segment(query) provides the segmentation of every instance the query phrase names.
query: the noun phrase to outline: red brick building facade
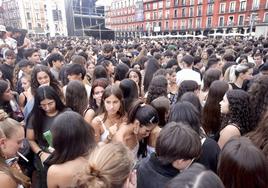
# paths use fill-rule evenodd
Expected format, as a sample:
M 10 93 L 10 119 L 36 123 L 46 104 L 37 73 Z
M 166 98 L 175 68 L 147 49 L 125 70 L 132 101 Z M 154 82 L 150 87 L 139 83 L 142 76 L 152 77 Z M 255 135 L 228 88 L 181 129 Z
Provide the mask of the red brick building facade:
M 210 33 L 218 32 L 225 33 L 233 32 L 246 33 L 259 30 L 260 31 L 265 30 L 266 34 L 268 31 L 268 0 L 142 0 L 114 0 L 111 6 L 108 10 L 106 16 L 109 20 L 107 23 L 111 29 L 116 30 L 116 37 L 132 37 L 165 34 L 187 34 L 185 33 L 196 35 L 202 34 L 206 35 Z

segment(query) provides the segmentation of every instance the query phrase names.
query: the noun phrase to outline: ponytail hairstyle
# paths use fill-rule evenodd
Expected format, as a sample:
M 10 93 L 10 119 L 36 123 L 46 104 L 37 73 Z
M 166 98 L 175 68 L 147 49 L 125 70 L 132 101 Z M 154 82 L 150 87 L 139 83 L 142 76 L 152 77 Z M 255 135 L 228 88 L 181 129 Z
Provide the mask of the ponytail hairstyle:
M 22 184 L 25 188 L 30 187 L 30 179 L 22 173 L 17 170 L 13 168 L 9 167 L 5 161 L 5 158 L 3 153 L 0 148 L 0 171 L 4 172 L 7 175 L 15 182 L 18 184 Z M 23 128 L 20 123 L 11 118 L 7 118 L 1 121 L 0 122 L 0 139 L 3 138 L 7 138 L 7 139 L 11 138 L 11 136 L 17 132 L 19 128 L 23 129 Z
M 127 147 L 120 143 L 110 143 L 99 147 L 94 150 L 90 155 L 87 163 L 85 169 L 74 177 L 75 187 L 84 188 L 94 187 L 95 188 L 121 188 L 124 184 L 132 170 L 134 163 L 134 159 L 132 154 Z
M 159 122 L 159 118 L 157 110 L 150 105 L 142 103 L 144 102 L 140 100 L 136 100 L 138 101 L 133 102 L 131 106 L 128 111 L 128 124 L 132 123 L 136 120 L 140 121 L 140 125 L 141 127 L 145 126 L 149 126 L 152 124 L 158 124 Z M 144 138 L 144 139 L 140 141 L 139 149 L 138 152 L 138 156 L 141 155 L 143 156 L 141 157 L 146 157 L 147 155 L 147 146 L 148 138 Z
M 250 63 L 241 63 L 243 64 L 235 65 L 231 66 L 230 69 L 229 75 L 229 79 L 231 82 L 235 82 L 239 75 L 241 73 L 245 74 L 249 69 L 253 68 L 253 65 Z

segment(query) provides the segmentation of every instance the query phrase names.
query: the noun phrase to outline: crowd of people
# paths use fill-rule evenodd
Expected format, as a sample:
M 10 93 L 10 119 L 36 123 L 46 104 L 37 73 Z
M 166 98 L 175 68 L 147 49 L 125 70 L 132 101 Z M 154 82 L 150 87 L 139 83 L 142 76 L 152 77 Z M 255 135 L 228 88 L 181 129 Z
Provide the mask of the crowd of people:
M 0 25 L 0 166 L 0 187 L 8 188 L 153 188 L 268 188 L 268 42 L 265 38 L 253 39 L 231 38 L 191 39 L 178 40 L 172 39 L 155 40 L 139 39 L 108 41 L 89 38 L 38 38 L 30 39 L 16 30 Z

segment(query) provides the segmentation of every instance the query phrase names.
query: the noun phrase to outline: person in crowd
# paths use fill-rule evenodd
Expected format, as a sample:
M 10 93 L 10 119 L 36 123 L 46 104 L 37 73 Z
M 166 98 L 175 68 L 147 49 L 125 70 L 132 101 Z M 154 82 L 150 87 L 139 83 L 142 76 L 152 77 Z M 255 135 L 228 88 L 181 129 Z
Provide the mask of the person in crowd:
M 268 158 L 268 132 L 267 134 L 268 128 L 267 130 L 268 122 L 268 112 L 266 112 L 259 123 L 255 130 L 252 131 L 245 135 L 247 137 L 252 141 L 252 143 L 262 151 L 263 154 L 264 152 L 265 157 Z
M 95 80 L 94 81 L 92 85 L 92 91 L 90 95 L 89 101 L 89 105 L 87 110 L 86 108 L 87 118 L 87 122 L 91 122 L 95 116 L 96 115 L 97 115 L 100 109 L 101 100 L 105 89 L 109 84 L 108 80 L 104 78 L 100 78 Z
M 133 80 L 129 79 L 124 79 L 120 82 L 119 86 L 123 93 L 124 101 L 124 105 L 125 111 L 129 111 L 128 110 L 132 103 L 138 99 L 139 98 L 138 95 L 138 91 L 136 83 Z
M 4 54 L 4 63 L 0 65 L 0 69 L 4 77 L 10 82 L 11 86 L 11 88 L 14 88 L 13 79 L 13 73 L 15 65 L 16 57 L 16 55 L 14 51 L 10 50 L 6 50 Z
M 165 68 L 167 69 L 171 69 L 175 71 L 175 72 L 179 70 L 176 70 L 180 68 L 178 68 L 178 64 L 177 60 L 172 58 L 172 60 L 171 58 L 168 62 L 167 60 L 167 64 Z
M 86 78 L 88 82 L 88 84 L 89 82 L 91 86 L 92 84 L 92 80 L 93 74 L 95 67 L 95 65 L 93 61 L 87 61 L 86 65 L 85 69 L 86 67 Z
M 34 98 L 36 91 L 40 86 L 51 86 L 56 92 L 59 97 L 60 95 L 61 100 L 63 101 L 64 99 L 61 87 L 59 83 L 52 74 L 47 66 L 42 65 L 38 65 L 34 67 L 34 68 L 31 75 L 31 92 Z M 30 113 L 31 112 L 34 105 L 34 100 L 32 97 L 32 100 L 28 100 L 24 108 L 24 112 L 25 120 L 27 120 Z
M 51 72 L 56 79 L 59 80 L 59 74 L 62 67 L 64 63 L 64 58 L 61 54 L 57 53 L 54 53 L 50 55 L 47 58 L 47 60 L 51 68 L 50 69 Z
M 202 115 L 202 106 L 198 97 L 194 92 L 187 92 L 183 94 L 180 99 L 181 102 L 185 101 L 189 102 L 195 107 L 196 107 L 197 110 L 201 117 Z
M 17 46 L 17 41 L 12 37 L 14 36 L 12 36 L 14 32 L 14 28 L 10 27 L 6 27 L 6 32 L 7 30 L 6 34 L 5 39 L 6 44 L 9 46 L 9 49 L 13 50 L 17 56 L 18 51 Z
M 104 78 L 108 80 L 110 82 L 108 83 L 112 83 L 112 81 L 108 75 L 108 74 L 105 68 L 101 65 L 97 65 L 94 70 L 92 78 L 92 84 L 96 79 L 103 78 Z
M 24 129 L 19 122 L 18 122 L 13 119 L 5 117 L 4 119 L 1 119 L 0 124 L 0 179 L 1 187 L 10 188 L 16 188 L 20 187 L 29 188 L 31 187 L 30 179 L 22 173 L 22 171 L 17 162 L 19 149 L 23 147 L 24 133 Z
M 95 137 L 97 142 L 101 141 L 105 141 L 105 142 L 109 141 L 124 121 L 125 113 L 123 97 L 123 94 L 121 90 L 117 85 L 112 85 L 114 86 L 110 86 L 106 87 L 102 95 L 102 98 L 100 106 L 100 110 L 98 114 L 92 121 L 92 125 L 95 131 Z
M 253 73 L 253 75 L 255 75 L 259 73 L 258 69 L 259 69 L 260 66 L 264 63 L 263 58 L 263 54 L 258 52 L 259 53 L 255 53 L 253 57 L 255 66 Z
M 204 76 L 202 82 L 203 80 L 203 85 L 200 91 L 199 97 L 202 104 L 204 105 L 207 99 L 208 95 L 209 89 L 212 83 L 216 80 L 220 80 L 220 79 L 222 75 L 221 71 L 219 69 L 211 68 L 207 70 L 204 74 Z
M 193 65 L 194 61 L 194 58 L 190 55 L 185 55 L 182 59 L 182 70 L 178 71 L 176 77 L 176 81 L 178 86 L 180 86 L 181 83 L 186 80 L 192 80 L 196 82 L 200 87 L 201 83 L 201 79 L 200 74 L 199 75 L 196 71 L 192 70 Z
M 9 116 L 10 117 L 20 122 L 24 120 L 24 116 L 20 108 L 16 99 L 17 98 L 16 95 L 13 94 L 11 90 L 10 85 L 7 81 L 1 80 L 0 81 L 0 109 L 3 109 Z
M 145 94 L 147 92 L 152 79 L 155 72 L 159 69 L 160 69 L 160 66 L 156 59 L 152 58 L 148 59 L 145 64 L 146 64 L 145 68 L 144 79 L 143 83 L 144 85 L 144 90 Z
M 68 187 L 74 183 L 74 176 L 81 171 L 81 167 L 86 166 L 88 156 L 95 147 L 94 129 L 87 123 L 80 114 L 71 111 L 67 111 L 57 116 L 55 120 L 52 124 L 51 132 L 52 138 L 52 146 L 54 150 L 46 163 L 49 167 L 47 175 L 47 184 L 48 188 Z
M 89 101 L 86 90 L 84 84 L 79 81 L 73 80 L 68 83 L 66 90 L 66 94 L 65 98 L 66 106 L 70 108 L 74 111 L 78 113 L 90 124 L 92 119 L 91 114 L 89 111 Z
M 21 79 L 23 75 L 27 75 L 27 76 L 31 77 L 31 74 L 34 67 L 34 64 L 27 60 L 23 59 L 24 60 L 19 61 L 15 66 L 13 73 L 13 78 L 12 82 L 15 90 L 19 93 L 20 93 L 24 90 L 23 89 L 21 85 Z
M 71 64 L 67 67 L 66 72 L 66 74 L 69 81 L 71 81 L 76 80 L 81 82 L 82 84 L 84 79 L 84 78 L 86 74 L 86 70 L 85 69 L 82 65 L 78 64 Z M 89 98 L 91 91 L 91 86 L 87 85 L 89 84 L 84 84 L 84 85 L 86 89 L 88 98 Z M 63 88 L 63 92 L 66 97 L 66 90 L 67 86 L 64 86 Z
M 249 89 L 248 92 L 250 96 L 250 107 L 251 105 L 253 116 L 252 114 L 253 119 L 252 124 L 253 129 L 256 128 L 257 125 L 266 112 L 267 111 L 268 103 L 268 76 L 263 75 L 254 79 L 252 84 Z
M 203 165 L 196 163 L 195 163 L 189 167 L 190 168 L 186 170 L 181 173 L 170 181 L 168 183 L 166 187 L 167 188 L 206 188 L 211 187 L 216 188 L 224 188 L 224 186 L 221 180 L 216 174 L 211 171 L 206 169 Z
M 183 122 L 191 128 L 199 135 L 200 141 L 202 147 L 202 151 L 201 155 L 197 158 L 196 157 L 196 162 L 198 162 L 202 164 L 212 171 L 216 172 L 217 168 L 218 158 L 220 151 L 220 149 L 217 143 L 212 139 L 206 136 L 201 126 L 200 125 L 200 114 L 199 114 L 197 109 L 189 102 L 183 101 L 185 102 L 178 102 L 174 105 L 172 107 L 170 111 L 169 118 L 168 122 Z
M 242 89 L 246 90 L 243 87 L 245 83 L 245 81 L 250 80 L 252 79 L 253 67 L 253 65 L 249 63 L 245 64 L 233 65 L 230 70 L 230 81 L 231 81 L 230 85 L 232 89 Z
M 115 67 L 112 62 L 108 60 L 105 60 L 101 62 L 100 65 L 101 65 L 105 68 L 108 75 L 108 76 L 112 82 L 113 84 L 114 80 Z
M 242 54 L 239 56 L 239 60 L 236 62 L 239 64 L 245 64 L 249 63 L 248 60 L 248 56 L 246 54 Z
M 117 62 L 117 61 L 113 56 L 113 51 L 114 49 L 112 45 L 108 43 L 107 43 L 103 45 L 102 48 L 102 54 L 98 57 L 97 61 L 97 65 L 99 65 L 102 61 L 107 60 L 111 61 L 114 66 L 116 66 Z
M 120 142 L 127 146 L 133 153 L 136 157 L 134 158 L 142 157 L 146 157 L 149 149 L 154 150 L 154 148 L 150 148 L 148 147 L 148 143 L 149 135 L 151 132 L 157 125 L 159 121 L 158 113 L 157 112 L 152 106 L 144 104 L 141 100 L 138 100 L 133 103 L 132 104 L 127 113 L 128 117 L 128 119 L 127 123 L 122 124 L 119 129 L 114 136 L 113 135 L 112 141 Z
M 167 69 L 168 77 L 168 97 L 169 99 L 171 104 L 174 104 L 176 101 L 176 97 L 175 97 L 177 93 L 178 89 L 178 87 L 176 83 L 176 70 L 172 69 Z
M 250 97 L 248 93 L 242 90 L 229 90 L 224 96 L 222 102 L 221 100 L 220 105 L 221 113 L 226 116 L 223 116 L 222 125 L 222 127 L 220 132 L 220 136 L 218 142 L 218 143 L 221 149 L 229 139 L 234 136 L 240 136 L 245 134 L 253 130 L 252 123 L 252 112 L 250 104 Z
M 78 64 L 82 66 L 83 67 L 85 67 L 86 63 L 86 58 L 83 56 L 74 54 L 71 58 L 70 64 Z
M 150 105 L 156 109 L 158 113 L 159 121 L 158 126 L 160 127 L 164 127 L 166 124 L 168 119 L 170 108 L 170 103 L 168 98 L 164 96 L 161 96 L 153 100 L 150 104 Z
M 201 150 L 201 145 L 198 134 L 183 123 L 176 123 L 172 122 L 163 127 L 157 139 L 156 146 L 156 152 L 154 153 L 148 158 L 143 159 L 137 166 L 137 188 L 141 188 L 145 187 L 149 188 L 160 187 L 165 187 L 168 181 L 170 180 L 180 173 L 180 171 L 187 169 L 195 159 L 199 157 Z
M 39 49 L 29 48 L 30 49 L 26 49 L 24 52 L 24 58 L 32 62 L 32 63 L 36 65 L 36 64 L 40 64 L 41 62 L 40 56 Z
M 20 94 L 19 97 L 18 103 L 22 111 L 23 111 L 25 106 L 28 103 L 26 102 L 32 99 L 32 96 L 30 86 L 31 81 L 30 80 L 30 76 L 28 75 L 23 75 L 21 78 L 21 83 L 23 90 Z
M 161 96 L 163 96 L 167 97 L 167 95 L 168 83 L 166 77 L 161 75 L 160 75 L 153 77 L 153 78 L 149 86 L 146 101 L 146 103 L 149 104 L 155 99 Z
M 139 70 L 135 69 L 130 69 L 128 73 L 126 74 L 126 78 L 128 78 L 132 80 L 136 83 L 138 90 L 138 94 L 141 99 L 144 95 L 144 88 L 142 82 L 142 76 Z
M 135 188 L 137 185 L 136 174 L 133 170 L 134 163 L 134 159 L 132 153 L 123 145 L 119 143 L 109 143 L 96 148 L 90 155 L 87 163 L 83 165 L 84 167 L 74 178 L 74 182 L 73 188 L 88 188 L 92 187 L 97 188 L 108 188 L 106 187 L 115 188 Z
M 218 166 L 218 174 L 224 184 L 225 188 L 231 188 L 233 187 L 238 188 L 251 187 L 266 188 L 268 184 L 268 170 L 267 159 L 261 151 L 251 143 L 249 139 L 242 137 L 238 138 L 233 138 L 228 141 L 224 146 L 221 153 Z
M 128 73 L 129 69 L 130 68 L 126 65 L 121 63 L 121 64 L 116 65 L 114 72 L 114 82 L 115 84 L 118 83 L 120 84 L 121 81 L 126 78 L 126 74 Z
M 176 102 L 180 101 L 181 96 L 185 93 L 188 92 L 194 92 L 198 97 L 199 95 L 199 87 L 197 83 L 198 82 L 196 82 L 192 80 L 184 80 L 186 81 L 182 81 L 178 89 L 176 98 Z
M 27 138 L 29 141 L 32 150 L 35 154 L 34 165 L 35 163 L 36 172 L 37 186 L 43 187 L 46 180 L 45 177 L 45 173 L 43 163 L 49 156 L 52 151 L 51 144 L 49 139 L 45 139 L 45 135 L 49 136 L 52 124 L 55 118 L 61 113 L 66 110 L 65 106 L 62 102 L 56 91 L 50 86 L 44 86 L 37 89 L 34 98 L 34 105 L 32 110 L 26 123 L 27 132 L 26 133 Z
M 221 128 L 221 111 L 220 102 L 222 101 L 225 94 L 229 89 L 229 87 L 228 83 L 224 81 L 216 80 L 211 85 L 209 89 L 208 96 L 204 105 L 203 109 L 201 123 L 202 121 L 202 126 L 207 135 L 212 138 L 218 141 L 219 137 L 219 132 Z
M 49 68 L 43 65 L 37 65 L 39 66 L 35 66 L 32 72 L 31 77 L 31 91 L 34 97 L 37 89 L 41 86 L 49 85 L 49 86 L 53 87 L 53 88 L 62 99 L 63 99 L 63 96 L 61 88 L 59 82 L 55 78 L 49 69 Z

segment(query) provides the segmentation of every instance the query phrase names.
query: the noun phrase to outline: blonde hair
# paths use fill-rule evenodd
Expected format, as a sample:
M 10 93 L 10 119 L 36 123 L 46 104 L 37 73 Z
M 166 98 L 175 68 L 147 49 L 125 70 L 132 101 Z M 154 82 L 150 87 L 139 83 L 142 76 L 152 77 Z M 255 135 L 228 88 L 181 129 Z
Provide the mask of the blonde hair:
M 23 127 L 22 126 L 20 123 L 15 120 L 11 118 L 7 118 L 1 121 L 0 122 L 0 138 L 10 138 L 18 129 L 19 128 Z
M 128 177 L 132 169 L 134 162 L 134 157 L 130 150 L 120 143 L 110 143 L 97 148 L 90 154 L 88 162 L 84 170 L 78 174 L 75 178 L 75 188 L 87 188 L 91 187 L 98 188 L 121 188 Z
M 20 172 L 16 169 L 10 168 L 5 162 L 4 156 L 0 148 L 0 170 L 9 176 L 18 184 L 22 184 L 25 188 L 30 187 L 30 179 L 26 176 Z M 5 120 L 0 121 L 0 138 L 5 138 L 9 139 L 14 134 L 21 128 L 23 128 L 21 124 L 15 120 L 10 118 L 3 119 Z

